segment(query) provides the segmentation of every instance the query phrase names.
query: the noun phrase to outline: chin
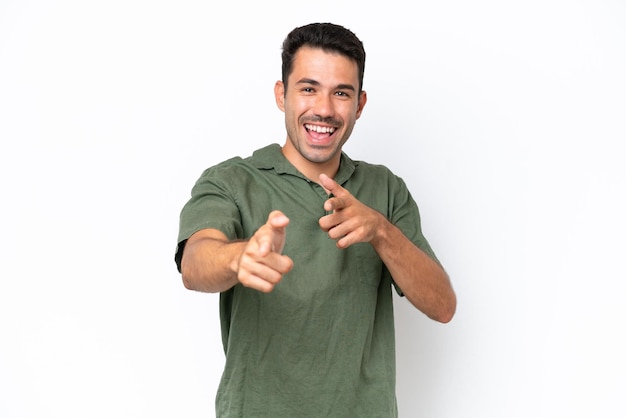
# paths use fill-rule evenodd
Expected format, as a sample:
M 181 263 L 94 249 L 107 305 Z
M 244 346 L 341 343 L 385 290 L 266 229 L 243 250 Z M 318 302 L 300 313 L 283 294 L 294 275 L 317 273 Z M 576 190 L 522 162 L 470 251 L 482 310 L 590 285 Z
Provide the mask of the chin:
M 307 160 L 314 163 L 323 164 L 328 162 L 332 160 L 335 154 L 334 153 L 330 154 L 326 154 L 322 155 L 313 153 L 307 153 L 309 154 L 303 156 L 307 159 Z

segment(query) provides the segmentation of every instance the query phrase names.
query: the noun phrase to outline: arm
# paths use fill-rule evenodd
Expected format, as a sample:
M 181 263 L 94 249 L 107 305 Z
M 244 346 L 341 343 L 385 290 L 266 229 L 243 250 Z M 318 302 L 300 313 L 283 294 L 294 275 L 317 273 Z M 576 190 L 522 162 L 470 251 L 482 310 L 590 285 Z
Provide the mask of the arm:
M 263 292 L 271 292 L 276 284 L 281 280 L 283 275 L 292 269 L 293 264 L 290 258 L 281 254 L 284 246 L 286 235 L 285 230 L 289 220 L 285 215 L 278 211 L 274 211 L 269 215 L 266 223 L 247 241 L 229 241 L 221 231 L 214 229 L 206 229 L 196 232 L 187 240 L 181 262 L 181 270 L 183 282 L 188 289 L 206 292 L 219 292 L 227 290 L 239 283 Z
M 320 175 L 320 183 L 335 196 L 324 203 L 325 210 L 335 212 L 320 219 L 320 225 L 332 238 L 337 240 L 337 246 L 342 249 L 359 242 L 369 242 L 374 248 L 407 298 L 415 307 L 434 320 L 445 323 L 451 321 L 456 309 L 456 297 L 448 277 L 444 270 L 405 236 L 402 231 L 388 221 L 385 216 L 363 204 L 328 176 Z

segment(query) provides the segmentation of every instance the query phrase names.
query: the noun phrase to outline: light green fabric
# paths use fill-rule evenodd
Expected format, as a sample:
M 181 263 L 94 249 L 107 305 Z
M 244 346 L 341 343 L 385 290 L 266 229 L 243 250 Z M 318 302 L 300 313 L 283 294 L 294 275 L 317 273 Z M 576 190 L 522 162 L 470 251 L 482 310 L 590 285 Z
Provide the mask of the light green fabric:
M 334 417 L 397 417 L 395 390 L 395 344 L 392 293 L 392 279 L 371 245 L 363 243 L 341 250 L 319 226 L 318 219 L 326 214 L 322 205 L 328 197 L 319 185 L 306 179 L 284 158 L 278 145 L 274 144 L 254 152 L 253 157 L 231 159 L 205 171 L 193 188 L 191 198 L 181 212 L 177 261 L 187 238 L 196 231 L 205 228 L 217 228 L 233 239 L 247 239 L 265 222 L 271 210 L 280 209 L 290 218 L 284 252 L 294 260 L 294 268 L 268 295 L 238 285 L 220 295 L 220 312 L 226 364 L 216 398 L 217 417 L 262 417 L 275 418 Z M 334 179 L 362 202 L 384 214 L 424 251 L 437 260 L 421 232 L 418 209 L 403 181 L 383 166 L 352 161 L 343 153 L 339 172 Z

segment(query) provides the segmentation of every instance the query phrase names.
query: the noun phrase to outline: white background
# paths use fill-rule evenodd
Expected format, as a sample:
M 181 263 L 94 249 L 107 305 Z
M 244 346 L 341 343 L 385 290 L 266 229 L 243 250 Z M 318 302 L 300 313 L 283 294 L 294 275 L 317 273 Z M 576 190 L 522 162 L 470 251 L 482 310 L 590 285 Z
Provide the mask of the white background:
M 452 278 L 459 300 L 456 318 L 446 326 L 429 321 L 404 300 L 397 299 L 398 394 L 401 417 L 455 418 L 564 417 L 624 417 L 626 388 L 624 280 L 625 187 L 626 93 L 626 5 L 620 1 L 389 1 L 372 3 L 359 1 L 277 2 L 1 0 L 0 7 L 0 163 L 2 249 L 0 259 L 0 417 L 210 417 L 222 362 L 216 295 L 185 291 L 173 261 L 179 212 L 202 169 L 234 155 L 246 156 L 268 142 L 284 143 L 283 114 L 275 107 L 272 89 L 280 74 L 280 45 L 291 28 L 314 21 L 330 21 L 350 27 L 364 42 L 368 55 L 364 84 L 370 99 L 345 150 L 354 158 L 385 164 L 406 180 L 422 211 L 424 231 Z

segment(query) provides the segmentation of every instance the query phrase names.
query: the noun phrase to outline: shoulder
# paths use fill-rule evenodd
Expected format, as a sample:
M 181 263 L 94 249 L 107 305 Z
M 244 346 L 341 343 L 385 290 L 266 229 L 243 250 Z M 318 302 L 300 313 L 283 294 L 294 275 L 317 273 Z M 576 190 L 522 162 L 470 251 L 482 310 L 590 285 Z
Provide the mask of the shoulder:
M 241 179 L 245 172 L 246 173 L 244 160 L 240 157 L 234 157 L 205 169 L 198 178 L 194 186 L 194 190 L 202 189 L 210 185 L 223 185 L 219 187 L 225 187 L 230 183 L 232 179 Z
M 391 170 L 385 165 L 381 164 L 372 163 L 360 160 L 353 160 L 353 163 L 357 171 L 361 171 L 367 174 L 384 174 L 386 175 L 393 174 Z
M 390 168 L 383 164 L 372 163 L 360 160 L 352 160 L 355 168 L 355 177 L 361 181 L 365 181 L 371 184 L 383 185 L 384 183 L 387 187 L 398 188 L 404 188 L 406 186 L 402 178 L 395 174 Z
M 233 157 L 207 168 L 203 171 L 200 178 L 207 177 L 224 175 L 226 173 L 236 172 L 236 171 L 240 170 L 246 166 L 246 161 L 244 158 L 237 156 L 238 157 Z
M 272 144 L 256 150 L 250 156 L 244 157 L 238 156 L 232 157 L 208 168 L 204 170 L 201 177 L 214 176 L 225 176 L 229 178 L 234 175 L 237 180 L 237 174 L 246 175 L 254 174 L 258 170 L 273 168 L 277 161 L 281 157 L 280 149 L 277 144 Z

